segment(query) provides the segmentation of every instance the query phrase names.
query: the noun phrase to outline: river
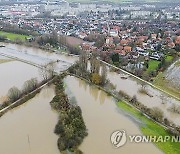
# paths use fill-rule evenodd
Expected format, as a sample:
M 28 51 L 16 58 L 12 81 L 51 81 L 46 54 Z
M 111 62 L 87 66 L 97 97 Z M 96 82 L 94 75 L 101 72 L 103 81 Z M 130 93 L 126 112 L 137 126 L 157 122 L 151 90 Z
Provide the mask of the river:
M 60 71 L 62 71 L 66 69 L 76 61 L 78 60 L 78 57 L 68 56 L 64 54 L 58 54 L 53 52 L 47 51 L 42 50 L 37 48 L 22 46 L 24 45 L 11 44 L 5 43 L 1 43 L 0 45 L 4 45 L 6 47 L 0 48 L 0 54 L 5 54 L 11 56 L 16 57 L 20 59 L 28 61 L 39 65 L 44 65 L 49 63 L 50 62 L 55 62 L 58 60 L 60 61 L 57 63 L 55 63 L 55 70 L 59 72 Z
M 36 79 L 41 80 L 41 77 L 40 77 L 38 68 L 35 67 L 28 64 L 23 63 L 18 61 L 13 61 L 9 62 L 0 64 L 0 99 L 0 103 L 4 102 L 3 101 L 3 96 L 6 96 L 8 92 L 8 90 L 14 86 L 15 86 L 20 89 L 23 87 L 24 82 L 32 78 L 38 78 Z
M 80 148 L 85 154 L 92 154 L 99 153 L 108 154 L 125 153 L 129 154 L 134 153 L 139 153 L 148 154 L 155 153 L 153 154 L 159 153 L 163 153 L 152 144 L 148 144 L 144 143 L 135 144 L 127 142 L 125 146 L 117 149 L 113 147 L 110 141 L 110 136 L 114 130 L 125 130 L 130 135 L 137 134 L 142 135 L 138 127 L 141 122 L 117 107 L 113 98 L 109 96 L 104 92 L 94 87 L 89 85 L 83 81 L 74 77 L 69 76 L 65 79 L 65 83 L 68 90 L 67 90 L 71 97 L 75 97 L 77 104 L 81 107 L 84 120 L 88 130 L 88 136 L 84 140 Z
M 8 112 L 0 118 L 0 153 L 3 154 L 59 154 L 59 151 L 57 147 L 57 141 L 58 137 L 54 133 L 54 129 L 58 119 L 57 112 L 52 111 L 49 103 L 52 99 L 55 94 L 54 91 L 54 86 L 49 86 L 51 87 L 46 87 L 38 94 L 32 99 L 28 101 L 24 104 Z
M 65 80 L 66 85 L 70 92 L 76 98 L 78 105 L 82 108 L 83 117 L 87 126 L 89 135 L 85 139 L 80 148 L 83 152 L 88 153 L 143 153 L 161 153 L 161 151 L 152 144 L 135 144 L 129 143 L 118 150 L 113 148 L 110 141 L 110 136 L 113 131 L 120 129 L 126 130 L 129 135 L 140 134 L 139 125 L 141 122 L 117 107 L 115 104 L 115 100 L 111 97 L 106 95 L 103 91 L 97 89 L 76 78 L 68 76 Z M 0 149 L 2 154 L 26 154 L 30 153 L 37 154 L 41 153 L 46 154 L 52 153 L 54 154 L 59 153 L 57 146 L 57 136 L 52 133 L 57 122 L 57 114 L 52 111 L 49 104 L 54 95 L 54 91 L 53 87 L 46 87 L 35 97 L 19 107 L 10 111 L 0 118 Z M 157 106 L 164 110 L 165 115 L 173 121 L 180 125 L 179 115 L 168 112 L 167 109 L 172 103 L 179 103 L 175 100 L 166 96 L 163 96 L 166 102 L 167 103 L 163 104 L 161 98 L 162 93 L 150 87 L 147 87 L 153 97 L 151 97 L 138 93 L 138 89 L 142 86 L 138 82 L 132 78 L 128 77 L 128 79 L 124 80 L 120 78 L 121 74 L 108 72 L 108 77 L 112 83 L 116 85 L 116 89 L 124 91 L 131 96 L 136 95 L 139 101 L 150 107 Z M 6 63 L 0 64 L 0 97 L 5 95 L 7 93 L 8 89 L 15 85 L 20 89 L 25 81 L 33 77 L 39 78 L 38 68 L 18 61 L 14 61 Z M 0 53 L 4 53 L 39 64 L 44 64 L 51 61 L 61 60 L 57 67 L 59 71 L 66 69 L 78 59 L 74 57 L 45 52 L 39 49 L 26 47 L 7 43 L 5 48 L 0 48 Z M 30 146 L 28 143 L 29 139 Z
M 166 117 L 171 121 L 178 125 L 180 125 L 180 114 L 170 112 L 168 109 L 169 108 L 173 105 L 172 104 L 180 105 L 180 102 L 177 100 L 171 97 L 169 97 L 165 94 L 147 85 L 146 86 L 147 91 L 154 97 L 151 97 L 147 95 L 139 93 L 139 90 L 142 86 L 139 81 L 131 77 L 126 78 L 128 79 L 123 79 L 120 77 L 125 75 L 124 74 L 120 72 L 121 73 L 112 72 L 108 72 L 108 79 L 116 86 L 116 90 L 118 91 L 121 90 L 123 91 L 132 97 L 135 95 L 140 102 L 144 104 L 148 107 L 150 108 L 155 107 L 161 108 L 163 112 L 165 117 Z

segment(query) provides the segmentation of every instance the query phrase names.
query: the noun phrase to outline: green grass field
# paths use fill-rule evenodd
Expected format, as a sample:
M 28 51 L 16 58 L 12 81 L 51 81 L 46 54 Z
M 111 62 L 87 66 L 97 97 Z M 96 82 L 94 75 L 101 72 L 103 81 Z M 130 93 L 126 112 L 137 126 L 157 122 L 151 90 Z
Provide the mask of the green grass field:
M 143 123 L 140 127 L 141 132 L 145 135 L 148 136 L 171 136 L 164 128 L 150 119 L 149 119 L 143 115 L 138 111 L 129 105 L 122 101 L 121 102 L 117 102 L 117 106 L 122 109 L 134 116 L 143 122 Z M 173 142 L 173 143 L 169 141 L 167 142 L 159 142 L 153 143 L 166 154 L 179 154 L 180 152 L 180 147 L 179 149 L 180 143 L 176 142 L 177 143 Z
M 0 35 L 3 36 L 8 37 L 6 38 L 12 41 L 15 41 L 17 38 L 23 41 L 26 39 L 24 38 L 29 38 L 31 37 L 27 35 L 23 35 L 11 33 L 0 31 Z
M 171 62 L 173 59 L 173 57 L 171 56 L 166 56 L 165 59 L 166 62 Z
M 148 62 L 149 66 L 148 69 L 146 71 L 148 72 L 156 70 L 156 69 L 158 66 L 160 62 L 160 61 L 155 60 L 151 60 Z

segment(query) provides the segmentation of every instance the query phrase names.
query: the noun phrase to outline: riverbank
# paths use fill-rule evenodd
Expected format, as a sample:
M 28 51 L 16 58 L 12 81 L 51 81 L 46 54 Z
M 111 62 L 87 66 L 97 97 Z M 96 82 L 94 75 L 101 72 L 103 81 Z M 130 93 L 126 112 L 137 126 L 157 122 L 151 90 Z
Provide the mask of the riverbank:
M 112 91 L 106 89 L 101 86 L 96 85 L 84 78 L 77 75 L 72 74 L 68 74 L 78 78 L 85 81 L 85 82 L 98 88 L 104 91 L 108 94 L 114 97 L 117 101 L 116 105 L 124 110 L 137 118 L 142 121 L 142 123 L 144 124 L 140 125 L 140 129 L 143 134 L 148 136 L 172 136 L 172 135 L 169 131 L 169 126 L 162 124 L 156 121 L 144 113 L 143 113 L 138 109 L 131 104 L 130 104 L 125 100 L 124 100 L 115 94 L 111 92 Z M 179 149 L 178 151 L 179 143 L 173 143 L 169 141 L 165 143 L 161 142 L 157 142 L 153 144 L 157 145 L 163 152 L 168 153 L 173 153 L 178 154 L 180 151 Z
M 154 80 L 153 84 L 165 91 L 174 96 L 175 96 L 177 97 L 175 98 L 180 98 L 180 91 L 174 87 L 170 86 L 169 85 L 169 81 L 165 79 L 164 75 L 161 71 L 161 74 L 160 72 Z M 180 100 L 180 99 L 177 99 L 179 100 Z
M 145 80 L 141 79 L 141 78 L 134 75 L 133 74 L 122 69 L 108 63 L 104 61 L 100 60 L 100 61 L 110 67 L 120 71 L 138 80 L 141 82 L 150 86 L 153 88 L 154 88 L 166 94 L 171 97 L 175 98 L 176 100 L 180 101 L 180 97 L 179 97 L 175 95 L 173 94 L 175 93 L 170 93 L 170 92 L 166 90 L 168 89 L 162 88 L 160 85 L 160 87 L 155 84 L 153 84 Z
M 118 107 L 123 109 L 125 111 L 129 113 L 137 118 L 143 122 L 143 123 L 140 127 L 141 132 L 145 135 L 148 136 L 157 136 L 155 137 L 164 136 L 172 136 L 166 129 L 145 116 L 140 112 L 134 108 L 123 101 L 120 101 L 116 103 Z M 168 141 L 166 142 L 155 142 L 154 144 L 159 148 L 165 153 L 170 154 L 179 154 L 180 152 L 179 146 L 179 142 L 174 142 Z

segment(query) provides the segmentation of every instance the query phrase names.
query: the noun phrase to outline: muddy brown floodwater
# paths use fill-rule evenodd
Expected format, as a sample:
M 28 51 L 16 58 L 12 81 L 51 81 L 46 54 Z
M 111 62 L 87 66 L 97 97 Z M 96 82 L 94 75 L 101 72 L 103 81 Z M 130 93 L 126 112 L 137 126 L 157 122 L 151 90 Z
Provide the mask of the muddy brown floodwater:
M 4 115 L 0 119 L 0 153 L 3 154 L 58 154 L 60 153 L 57 147 L 57 141 L 58 137 L 54 133 L 54 129 L 58 119 L 57 112 L 52 111 L 49 103 L 52 99 L 55 94 L 54 92 L 54 88 L 55 87 L 52 86 L 43 88 L 41 92 L 35 96 L 35 97 L 24 104 L 10 111 Z
M 109 96 L 104 92 L 96 88 L 89 85 L 83 81 L 74 77 L 68 76 L 65 80 L 66 86 L 71 96 L 75 97 L 78 105 L 81 107 L 84 120 L 88 130 L 88 136 L 84 140 L 80 147 L 81 150 L 86 154 L 117 154 L 121 153 L 128 154 L 140 153 L 147 154 L 155 154 L 162 153 L 155 145 L 142 143 L 138 144 L 134 144 L 127 142 L 126 145 L 120 148 L 116 149 L 113 147 L 110 141 L 110 136 L 114 130 L 125 130 L 129 135 L 136 134 L 141 134 L 138 126 L 140 122 L 118 108 L 117 107 L 113 98 Z
M 132 97 L 135 95 L 140 102 L 150 108 L 155 107 L 156 107 L 160 108 L 163 112 L 165 117 L 166 117 L 173 122 L 178 125 L 180 125 L 180 114 L 170 112 L 168 109 L 173 105 L 171 104 L 175 104 L 178 106 L 180 105 L 180 101 L 177 100 L 173 98 L 169 97 L 165 94 L 147 85 L 145 87 L 149 94 L 153 96 L 154 97 L 151 97 L 147 95 L 139 93 L 139 90 L 142 86 L 139 81 L 138 81 L 131 77 L 126 78 L 128 79 L 123 79 L 120 77 L 125 75 L 124 74 L 120 72 L 121 73 L 112 72 L 108 72 L 108 78 L 112 84 L 113 83 L 116 87 L 116 90 L 119 91 L 119 90 L 123 91 Z
M 28 64 L 23 63 L 18 61 L 10 61 L 12 62 L 4 63 L 0 64 L 0 103 L 4 102 L 2 97 L 6 96 L 8 92 L 8 90 L 14 86 L 15 86 L 20 89 L 21 89 L 25 81 L 26 81 L 32 78 L 36 78 L 37 77 L 41 81 L 38 68 L 35 67 Z

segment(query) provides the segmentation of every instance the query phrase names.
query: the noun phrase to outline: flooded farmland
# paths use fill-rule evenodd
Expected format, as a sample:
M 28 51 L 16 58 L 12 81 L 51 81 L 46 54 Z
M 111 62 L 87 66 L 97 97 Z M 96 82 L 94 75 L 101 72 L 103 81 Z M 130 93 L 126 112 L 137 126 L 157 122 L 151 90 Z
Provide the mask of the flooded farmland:
M 140 102 L 150 108 L 154 107 L 158 107 L 163 110 L 165 117 L 172 121 L 178 125 L 180 125 L 180 114 L 170 112 L 168 109 L 172 106 L 172 104 L 180 105 L 178 100 L 174 99 L 175 98 L 170 97 L 163 93 L 153 88 L 148 85 L 146 85 L 146 89 L 153 97 L 143 94 L 140 93 L 139 90 L 142 86 L 140 82 L 131 77 L 126 78 L 128 79 L 123 79 L 120 77 L 125 75 L 122 73 L 108 72 L 108 79 L 116 86 L 116 90 L 118 91 L 121 90 L 128 94 L 128 95 L 132 97 L 135 95 Z
M 21 89 L 25 81 L 26 81 L 32 78 L 39 78 L 37 79 L 41 80 L 41 77 L 40 77 L 38 68 L 35 67 L 28 64 L 23 63 L 18 61 L 13 61 L 9 62 L 0 64 L 0 98 L 0 102 L 1 104 L 3 100 L 2 97 L 6 95 L 9 89 L 15 86 L 20 89 Z
M 57 122 L 57 114 L 52 111 L 49 103 L 52 99 L 54 95 L 54 90 L 53 86 L 49 86 L 51 87 L 46 87 L 38 94 L 35 97 L 24 104 L 10 111 L 0 118 L 0 153 L 5 154 L 59 154 L 59 151 L 57 147 L 57 141 L 58 137 L 53 133 L 55 126 Z
M 141 122 L 128 115 L 117 107 L 113 98 L 109 96 L 104 92 L 96 88 L 89 85 L 83 81 L 74 77 L 69 76 L 65 79 L 65 83 L 67 87 L 68 91 L 72 94 L 70 95 L 76 98 L 77 104 L 81 107 L 84 120 L 88 130 L 88 136 L 84 140 L 80 148 L 83 152 L 88 154 L 97 153 L 113 153 L 111 154 L 120 153 L 140 153 L 143 151 L 144 154 L 157 153 L 162 153 L 157 147 L 152 144 L 144 144 L 146 143 L 136 144 L 128 143 L 124 146 L 120 148 L 116 149 L 113 147 L 110 141 L 110 136 L 114 130 L 120 130 L 124 129 L 130 134 L 141 134 L 138 126 Z
M 56 62 L 55 65 L 55 70 L 59 72 L 60 71 L 62 71 L 66 69 L 76 61 L 78 60 L 78 57 L 66 56 L 68 55 L 63 54 L 59 54 L 52 52 L 48 51 L 44 51 L 40 49 L 36 48 L 23 46 L 15 44 L 8 44 L 4 43 L 2 44 L 6 46 L 4 48 L 0 48 L 0 54 L 4 54 L 10 56 L 16 57 L 23 60 L 31 62 L 35 64 L 41 65 L 45 65 L 51 62 Z
M 69 96 L 74 96 L 82 110 L 84 120 L 88 130 L 88 135 L 79 148 L 85 153 L 140 153 L 144 151 L 143 153 L 162 153 L 155 145 L 142 143 L 138 144 L 128 143 L 123 147 L 117 150 L 112 147 L 110 140 L 110 136 L 113 131 L 122 129 L 126 130 L 128 134 L 140 134 L 139 125 L 143 123 L 117 107 L 113 98 L 107 95 L 103 91 L 99 90 L 76 78 L 68 76 L 65 80 L 65 83 L 69 92 Z M 57 147 L 57 141 L 58 137 L 54 134 L 54 128 L 57 122 L 57 114 L 53 111 L 52 111 L 49 103 L 54 96 L 54 86 L 45 87 L 38 95 L 24 104 L 10 111 L 0 118 L 0 152 L 4 154 L 31 154 L 29 153 L 38 154 L 42 153 L 47 154 L 51 153 L 55 154 L 60 152 Z M 117 90 L 122 90 L 131 96 L 136 95 L 139 101 L 150 107 L 157 106 L 164 110 L 165 115 L 171 120 L 180 125 L 179 114 L 170 113 L 167 109 L 173 103 L 177 104 L 179 102 L 148 86 L 146 87 L 153 97 L 143 95 L 138 92 L 141 85 L 137 81 L 130 77 L 125 80 L 120 78 L 123 74 L 108 72 L 108 77 L 113 84 L 115 85 Z M 38 64 L 47 64 L 48 62 L 60 60 L 56 65 L 56 71 L 61 71 L 66 69 L 78 59 L 77 57 L 68 56 L 45 52 L 39 49 L 31 48 L 7 43 L 5 48 L 0 48 L 0 53 L 6 54 L 12 56 Z M 0 97 L 5 96 L 10 88 L 14 86 L 21 88 L 24 82 L 36 76 L 40 80 L 39 70 L 37 67 L 15 60 L 9 62 L 0 64 Z M 5 56 L 4 59 L 8 59 Z M 166 103 L 162 103 L 163 100 Z

